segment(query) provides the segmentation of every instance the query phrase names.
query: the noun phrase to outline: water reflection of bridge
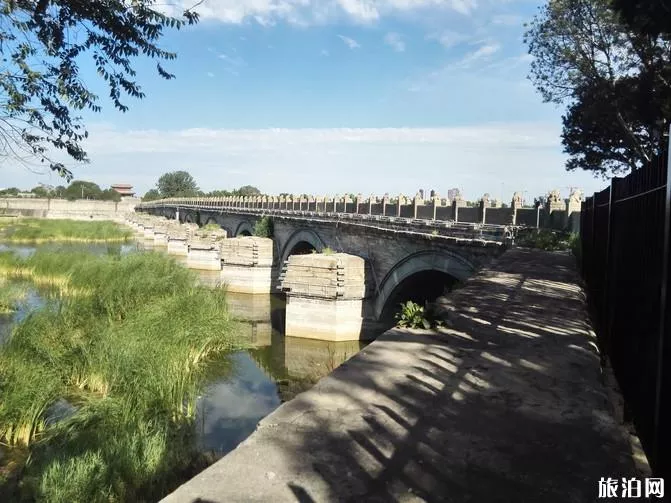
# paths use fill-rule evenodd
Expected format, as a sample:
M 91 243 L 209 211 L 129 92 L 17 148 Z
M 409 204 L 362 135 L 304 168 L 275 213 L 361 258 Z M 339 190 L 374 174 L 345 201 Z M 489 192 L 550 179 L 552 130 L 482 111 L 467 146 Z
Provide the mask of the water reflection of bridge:
M 229 293 L 227 299 L 231 313 L 241 322 L 243 338 L 253 346 L 248 352 L 267 376 L 276 381 L 295 380 L 315 381 L 327 374 L 361 349 L 362 343 L 358 341 L 333 342 L 284 336 L 284 319 L 285 307 L 284 298 L 279 295 L 250 295 Z

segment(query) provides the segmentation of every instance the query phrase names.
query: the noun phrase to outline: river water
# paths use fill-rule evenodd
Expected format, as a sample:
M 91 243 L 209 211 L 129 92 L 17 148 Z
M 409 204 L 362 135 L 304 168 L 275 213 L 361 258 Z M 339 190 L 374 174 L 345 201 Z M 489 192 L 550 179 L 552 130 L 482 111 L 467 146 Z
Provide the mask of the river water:
M 233 372 L 224 372 L 226 377 L 217 378 L 207 384 L 198 400 L 196 418 L 197 440 L 200 449 L 220 457 L 233 449 L 255 430 L 257 422 L 278 407 L 281 403 L 310 388 L 319 379 L 359 351 L 365 343 L 357 341 L 337 343 L 284 336 L 285 303 L 283 297 L 278 295 L 245 295 L 228 293 L 227 298 L 230 312 L 242 322 L 243 332 L 241 336 L 250 344 L 250 349 L 233 353 L 229 358 Z M 6 315 L 0 314 L 0 343 L 8 337 L 14 324 L 42 305 L 44 301 L 37 290 L 29 290 L 16 312 Z M 121 245 L 86 245 L 87 249 L 95 253 L 132 253 L 144 247 L 136 243 Z M 35 252 L 36 246 L 0 244 L 0 251 L 12 251 L 22 256 L 27 256 Z M 218 284 L 219 272 L 197 271 L 202 284 L 214 287 Z M 51 245 L 38 245 L 43 248 Z

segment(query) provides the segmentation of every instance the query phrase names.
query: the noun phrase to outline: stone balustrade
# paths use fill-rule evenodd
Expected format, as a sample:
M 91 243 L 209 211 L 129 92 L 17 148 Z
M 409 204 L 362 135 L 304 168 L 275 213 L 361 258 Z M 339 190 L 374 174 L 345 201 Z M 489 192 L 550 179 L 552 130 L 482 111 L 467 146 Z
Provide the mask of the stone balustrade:
M 521 193 L 514 193 L 509 207 L 502 207 L 501 201 L 492 201 L 487 193 L 472 207 L 459 195 L 451 200 L 442 197 L 434 193 L 433 197 L 426 199 L 419 194 L 409 198 L 402 194 L 392 197 L 387 194 L 381 197 L 372 195 L 365 197 L 360 194 L 353 199 L 348 196 L 241 196 L 186 198 L 169 198 L 143 203 L 137 206 L 139 210 L 163 207 L 195 207 L 212 210 L 222 210 L 226 209 L 268 212 L 291 212 L 333 215 L 333 214 L 362 215 L 373 217 L 392 217 L 419 220 L 431 220 L 498 225 L 520 225 L 534 227 L 551 226 L 576 227 L 579 222 L 581 191 L 574 191 L 568 200 L 557 199 L 557 191 L 550 191 L 545 207 L 523 207 Z

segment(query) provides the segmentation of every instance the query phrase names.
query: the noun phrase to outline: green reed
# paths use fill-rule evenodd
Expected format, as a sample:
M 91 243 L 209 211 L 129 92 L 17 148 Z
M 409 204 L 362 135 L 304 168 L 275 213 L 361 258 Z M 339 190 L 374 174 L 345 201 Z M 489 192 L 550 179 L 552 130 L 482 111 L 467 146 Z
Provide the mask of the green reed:
M 11 271 L 21 271 L 22 280 L 59 293 L 15 326 L 8 341 L 0 349 L 0 444 L 31 453 L 23 474 L 20 491 L 33 499 L 48 501 L 150 501 L 158 499 L 180 479 L 179 472 L 191 469 L 198 459 L 192 438 L 196 399 L 213 365 L 219 367 L 226 354 L 241 347 L 233 334 L 238 332 L 227 311 L 224 292 L 199 287 L 195 275 L 168 257 L 151 253 L 138 253 L 125 256 L 59 251 L 39 251 L 25 260 L 0 252 L 0 271 L 13 278 Z M 64 397 L 74 407 L 75 413 L 57 422 L 49 420 L 51 405 Z M 59 278 L 58 286 L 46 279 Z
M 30 219 L 18 218 L 11 221 L 0 222 L 0 241 L 22 243 L 71 242 L 93 243 L 98 242 L 124 242 L 132 239 L 133 234 L 131 230 L 111 221 L 79 221 L 55 219 Z

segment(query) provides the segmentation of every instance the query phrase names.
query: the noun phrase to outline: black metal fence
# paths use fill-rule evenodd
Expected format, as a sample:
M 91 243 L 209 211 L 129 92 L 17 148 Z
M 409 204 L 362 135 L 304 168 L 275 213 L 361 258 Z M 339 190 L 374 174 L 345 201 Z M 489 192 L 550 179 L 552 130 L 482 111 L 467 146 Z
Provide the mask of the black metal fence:
M 610 186 L 588 198 L 583 204 L 581 216 L 582 269 L 601 351 L 608 355 L 626 404 L 626 414 L 634 423 L 655 475 L 671 477 L 671 446 L 668 433 L 670 416 L 662 404 L 668 403 L 670 391 L 669 374 L 671 367 L 666 364 L 671 345 L 670 330 L 670 264 L 671 186 L 669 173 L 671 166 L 667 151 L 659 160 L 623 178 L 613 178 Z

